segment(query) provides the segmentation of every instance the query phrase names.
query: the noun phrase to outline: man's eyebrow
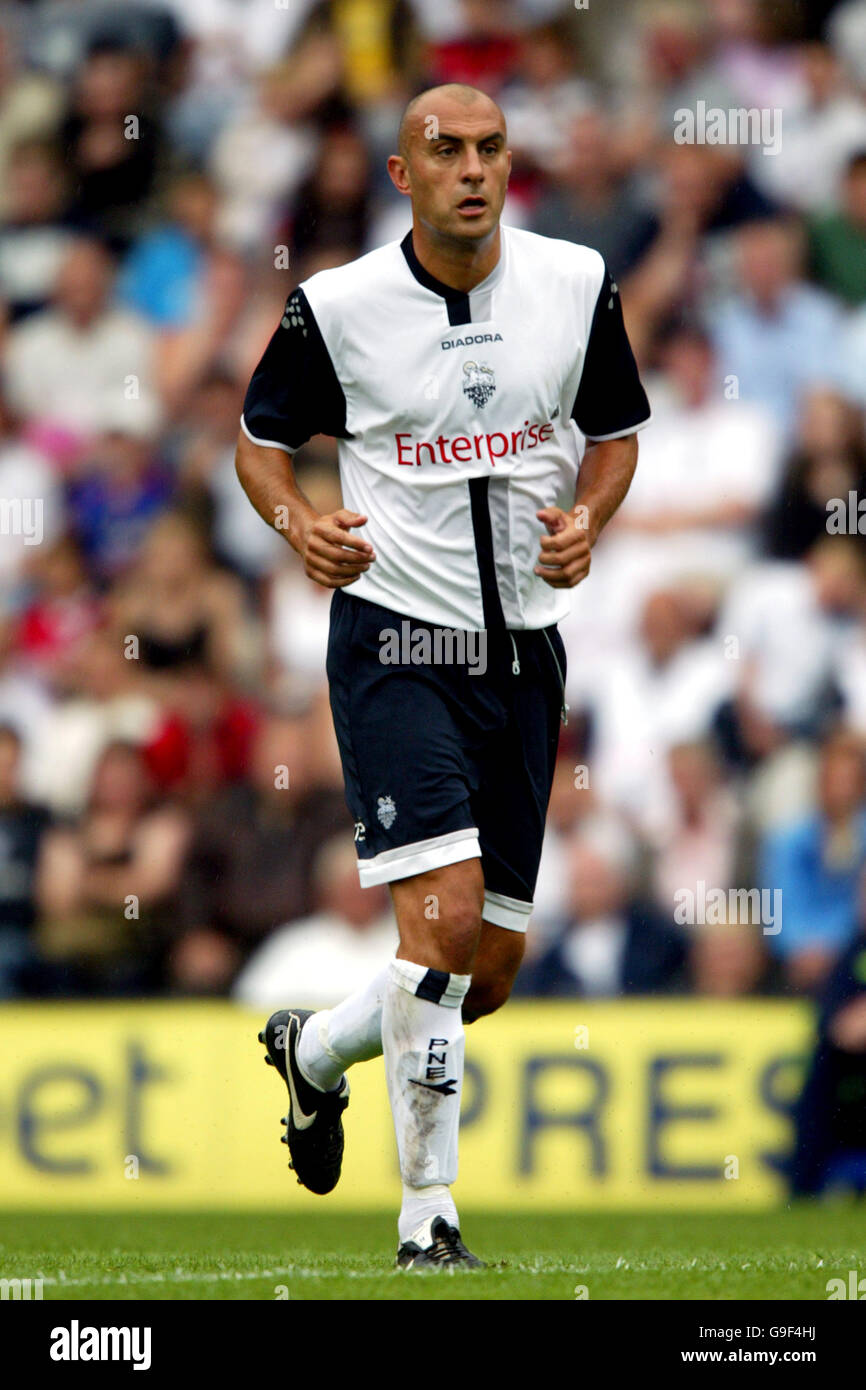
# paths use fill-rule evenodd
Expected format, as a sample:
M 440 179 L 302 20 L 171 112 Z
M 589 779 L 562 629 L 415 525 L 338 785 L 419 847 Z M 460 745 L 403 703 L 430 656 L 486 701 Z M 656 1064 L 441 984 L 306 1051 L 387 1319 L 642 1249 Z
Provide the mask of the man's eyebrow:
M 441 133 L 434 139 L 432 143 L 441 143 L 448 142 L 458 144 L 466 143 L 467 137 L 445 133 Z M 475 143 L 480 144 L 489 143 L 495 141 L 499 141 L 504 143 L 505 137 L 501 131 L 497 131 L 479 138 Z

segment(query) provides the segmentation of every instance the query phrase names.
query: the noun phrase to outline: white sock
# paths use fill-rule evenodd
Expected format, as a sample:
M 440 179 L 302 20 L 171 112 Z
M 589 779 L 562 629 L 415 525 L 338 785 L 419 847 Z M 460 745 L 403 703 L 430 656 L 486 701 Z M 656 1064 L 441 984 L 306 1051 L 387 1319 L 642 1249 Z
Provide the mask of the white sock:
M 336 1089 L 345 1070 L 356 1062 L 370 1059 L 382 1055 L 381 1025 L 383 1000 L 388 974 L 387 966 L 367 984 L 332 1009 L 319 1011 L 309 1019 L 302 1030 L 297 1052 L 298 1063 L 303 1074 L 316 1088 L 325 1091 Z
M 459 1227 L 458 1213 L 449 1186 L 441 1183 L 421 1188 L 412 1187 L 404 1183 L 402 1205 L 398 1225 L 399 1240 L 401 1244 L 413 1238 L 423 1249 L 432 1243 L 431 1224 L 436 1217 L 443 1216 L 450 1226 Z
M 464 1037 L 461 1007 L 472 977 L 434 970 L 397 958 L 390 965 L 382 1012 L 382 1036 L 387 1084 L 396 1134 L 404 1196 L 398 1228 L 400 1241 L 410 1240 L 429 1214 L 425 1209 L 429 1200 L 419 1196 L 419 1189 L 439 1189 L 428 1198 L 451 1223 L 457 1225 L 457 1212 L 447 1190 L 456 1179 L 458 1164 L 458 1132 L 463 1075 Z

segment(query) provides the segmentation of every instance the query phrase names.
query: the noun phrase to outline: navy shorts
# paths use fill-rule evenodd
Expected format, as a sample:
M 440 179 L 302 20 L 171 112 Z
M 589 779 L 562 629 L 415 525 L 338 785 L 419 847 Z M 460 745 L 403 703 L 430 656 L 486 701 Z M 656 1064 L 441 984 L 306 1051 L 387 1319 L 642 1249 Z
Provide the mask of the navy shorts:
M 531 910 L 557 751 L 566 669 L 565 647 L 555 625 L 543 630 L 462 634 L 432 626 L 339 590 L 332 598 L 327 664 L 332 712 L 341 755 L 348 806 L 353 817 L 361 883 L 366 887 L 396 880 L 480 856 L 485 883 L 484 920 L 512 930 L 525 930 Z

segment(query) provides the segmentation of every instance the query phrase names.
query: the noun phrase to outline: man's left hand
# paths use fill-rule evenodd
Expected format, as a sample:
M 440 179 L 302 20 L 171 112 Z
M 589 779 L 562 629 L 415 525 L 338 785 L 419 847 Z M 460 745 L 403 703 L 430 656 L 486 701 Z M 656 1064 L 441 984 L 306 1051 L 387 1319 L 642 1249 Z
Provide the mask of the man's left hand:
M 534 572 L 552 587 L 557 589 L 574 587 L 584 579 L 589 572 L 591 560 L 591 547 L 590 538 L 583 519 L 556 507 L 551 507 L 536 512 L 537 518 L 546 526 L 548 535 L 542 537 L 540 554 Z

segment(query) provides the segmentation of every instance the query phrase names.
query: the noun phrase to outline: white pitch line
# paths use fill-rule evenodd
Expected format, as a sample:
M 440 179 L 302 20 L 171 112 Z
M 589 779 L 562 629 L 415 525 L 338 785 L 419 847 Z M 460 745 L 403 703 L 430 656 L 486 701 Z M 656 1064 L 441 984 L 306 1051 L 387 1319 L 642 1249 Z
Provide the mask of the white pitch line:
M 129 1287 L 145 1284 L 226 1283 L 290 1278 L 319 1280 L 324 1279 L 379 1280 L 385 1277 L 397 1279 L 405 1276 L 403 1271 L 393 1268 L 370 1271 L 351 1269 L 324 1269 L 313 1266 L 287 1265 L 258 1270 L 191 1271 L 179 1267 L 170 1272 L 140 1272 L 128 1274 L 68 1277 L 61 1272 L 58 1276 L 40 1276 L 44 1286 L 54 1288 Z M 756 1267 L 740 1265 L 729 1257 L 724 1260 L 691 1261 L 682 1265 L 667 1262 L 624 1260 L 620 1256 L 616 1263 L 611 1258 L 577 1264 L 545 1264 L 523 1261 L 492 1265 L 489 1273 L 541 1276 L 547 1275 L 571 1278 L 590 1275 L 677 1273 L 735 1273 L 749 1270 L 754 1273 L 812 1273 L 824 1263 L 797 1264 L 789 1261 Z
M 115 1276 L 107 1275 L 86 1277 L 42 1276 L 43 1286 L 55 1288 L 90 1287 L 133 1287 L 140 1284 L 177 1284 L 201 1282 L 209 1283 L 276 1279 L 287 1277 L 303 1279 L 325 1279 L 338 1278 L 361 1279 L 402 1278 L 405 1272 L 393 1268 L 374 1271 L 342 1270 L 290 1265 L 259 1271 L 205 1271 L 201 1272 L 177 1269 L 172 1272 L 145 1272 Z M 493 1272 L 538 1275 L 546 1274 L 572 1276 L 580 1272 L 571 1266 L 542 1267 L 522 1263 L 509 1265 Z

